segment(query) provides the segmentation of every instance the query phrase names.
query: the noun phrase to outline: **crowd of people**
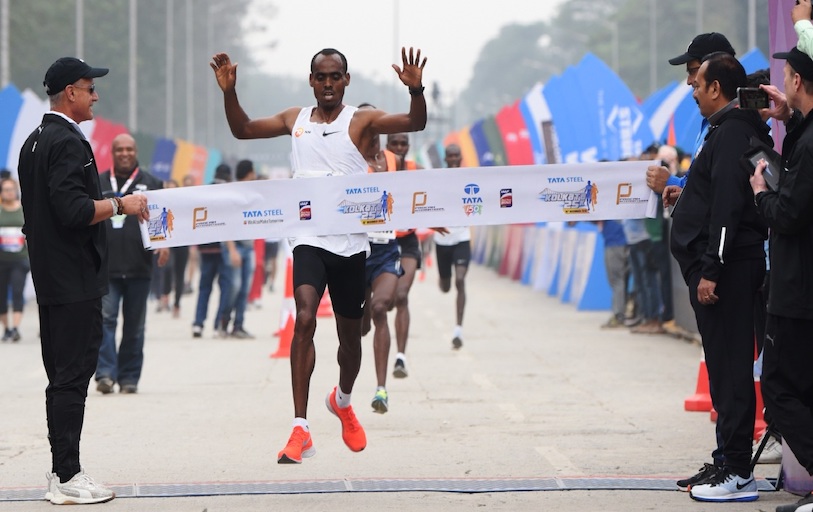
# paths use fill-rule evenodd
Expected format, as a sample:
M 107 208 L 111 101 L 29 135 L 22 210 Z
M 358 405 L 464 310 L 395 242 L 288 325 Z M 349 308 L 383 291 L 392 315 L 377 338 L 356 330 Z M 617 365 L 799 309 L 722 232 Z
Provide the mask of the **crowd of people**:
M 718 417 L 711 458 L 696 474 L 675 483 L 695 500 L 715 502 L 752 501 L 759 497 L 753 471 L 752 431 L 755 417 L 754 339 L 761 354 L 761 382 L 772 431 L 780 433 L 803 467 L 813 476 L 813 377 L 804 364 L 813 356 L 813 345 L 805 339 L 813 329 L 813 286 L 808 278 L 813 237 L 813 180 L 805 170 L 813 154 L 813 30 L 810 0 L 800 0 L 791 13 L 799 39 L 798 46 L 773 56 L 784 61 L 783 91 L 768 82 L 766 73 L 747 76 L 726 36 L 716 33 L 699 34 L 670 64 L 684 66 L 703 120 L 686 170 L 675 147 L 653 145 L 639 158 L 661 161 L 647 170 L 647 185 L 663 198 L 656 218 L 601 221 L 607 273 L 612 291 L 612 315 L 603 328 L 630 327 L 635 334 L 662 334 L 679 328 L 674 323 L 670 251 L 685 281 L 705 353 L 712 401 Z M 46 499 L 55 504 L 99 503 L 114 499 L 114 492 L 85 474 L 78 455 L 88 386 L 94 375 L 99 393 L 136 394 L 143 365 L 144 329 L 150 295 L 159 309 L 179 318 L 182 295 L 197 287 L 192 337 L 202 337 L 216 277 L 220 293 L 212 328 L 216 338 L 253 338 L 243 323 L 256 273 L 255 240 L 226 241 L 150 253 L 142 248 L 138 225 L 150 218 L 144 191 L 170 187 L 139 167 L 136 141 L 129 135 L 119 135 L 112 143 L 113 167 L 99 174 L 90 145 L 76 124 L 93 118 L 93 105 L 98 99 L 95 81 L 109 72 L 70 57 L 58 59 L 47 70 L 44 83 L 52 107 L 21 148 L 17 182 L 7 173 L 0 175 L 0 283 L 11 295 L 0 309 L 5 341 L 18 342 L 25 278 L 30 269 L 37 299 L 43 360 L 47 376 L 46 416 L 52 455 Z M 415 230 L 291 238 L 296 316 L 290 354 L 293 414 L 290 437 L 276 457 L 279 464 L 297 463 L 316 454 L 307 416 L 315 353 L 316 312 L 329 287 L 338 338 L 338 380 L 325 399 L 326 408 L 339 419 L 344 443 L 354 452 L 364 450 L 368 440 L 350 402 L 361 365 L 362 337 L 371 331 L 377 383 L 370 407 L 382 414 L 390 409 L 386 385 L 392 341 L 387 314 L 395 308 L 396 353 L 391 375 L 407 378 L 406 351 L 410 320 L 408 294 L 424 256 Z M 419 167 L 407 158 L 410 132 L 424 129 L 427 119 L 421 51 L 402 49 L 402 64 L 392 66 L 411 97 L 408 113 L 388 114 L 368 104 L 357 108 L 342 102 L 350 77 L 345 55 L 329 47 L 312 56 L 309 79 L 316 105 L 287 109 L 270 117 L 251 119 L 243 109 L 236 94 L 236 66 L 225 53 L 217 53 L 210 64 L 223 95 L 227 122 L 235 138 L 258 139 L 292 135 L 292 178 L 406 171 Z M 434 228 L 440 291 L 456 291 L 452 349 L 461 349 L 466 298 L 465 280 L 471 256 L 469 227 Z M 781 153 L 758 161 L 750 175 L 742 171 L 743 156 L 756 145 L 771 147 L 770 123 L 783 122 L 788 130 Z M 252 161 L 242 160 L 233 169 L 225 163 L 217 168 L 214 184 L 258 179 Z M 768 109 L 748 109 L 737 102 L 738 87 L 758 86 L 771 100 Z M 262 264 L 273 287 L 278 240 L 258 241 L 270 256 Z M 813 493 L 776 511 L 813 511 Z M 461 149 L 453 144 L 444 149 L 448 168 L 461 168 Z M 779 158 L 778 184 L 763 178 Z M 118 315 L 123 317 L 121 340 L 116 344 Z M 386 149 L 380 149 L 380 136 L 387 135 Z

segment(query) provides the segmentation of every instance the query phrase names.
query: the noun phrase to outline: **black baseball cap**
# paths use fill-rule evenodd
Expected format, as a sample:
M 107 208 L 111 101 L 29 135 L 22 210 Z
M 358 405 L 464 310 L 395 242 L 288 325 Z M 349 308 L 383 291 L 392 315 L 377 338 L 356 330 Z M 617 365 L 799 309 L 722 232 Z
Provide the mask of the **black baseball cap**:
M 72 84 L 82 78 L 95 78 L 104 76 L 109 73 L 109 68 L 94 68 L 90 66 L 82 60 L 74 57 L 62 57 L 53 63 L 48 69 L 45 75 L 44 85 L 48 96 L 53 96 L 64 90 L 68 85 Z
M 780 52 L 773 54 L 773 58 L 787 60 L 791 67 L 805 80 L 813 81 L 813 59 L 808 55 L 800 50 L 796 47 L 793 47 L 789 52 Z
M 712 32 L 701 34 L 696 36 L 689 45 L 685 53 L 669 60 L 670 65 L 679 65 L 684 64 L 693 60 L 701 60 L 707 55 L 716 52 L 724 52 L 734 56 L 735 51 L 728 40 L 723 34 Z

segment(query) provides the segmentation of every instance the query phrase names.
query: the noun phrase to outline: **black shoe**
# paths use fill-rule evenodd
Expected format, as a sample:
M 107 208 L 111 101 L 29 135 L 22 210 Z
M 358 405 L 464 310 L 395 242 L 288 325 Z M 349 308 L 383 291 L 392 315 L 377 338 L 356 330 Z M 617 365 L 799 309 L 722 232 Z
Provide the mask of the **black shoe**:
M 802 512 L 813 511 L 813 491 L 807 495 L 794 504 L 782 505 L 776 507 L 776 512 Z
M 102 377 L 97 380 L 97 385 L 96 390 L 103 394 L 111 394 L 114 390 L 114 382 L 111 378 L 107 377 Z
M 393 375 L 395 378 L 406 378 L 408 375 L 408 371 L 407 371 L 404 359 L 400 358 L 396 358 L 394 366 Z
M 712 464 L 704 463 L 704 465 L 697 474 L 685 479 L 679 480 L 676 483 L 678 487 L 681 491 L 690 491 L 691 486 L 705 483 L 713 477 L 721 468 L 718 467 Z
M 11 340 L 12 338 L 12 331 L 9 329 L 5 329 L 4 334 L 2 337 L 2 342 L 6 342 Z
M 251 334 L 241 327 L 233 329 L 230 335 L 231 337 L 239 339 L 255 339 L 254 335 Z
M 18 330 L 15 326 L 15 328 L 12 328 L 10 334 L 12 343 L 13 342 L 17 342 L 21 339 L 21 335 L 20 335 Z
M 457 336 L 455 336 L 452 341 L 453 349 L 459 349 L 463 346 L 463 341 L 461 337 Z
M 193 324 L 192 332 L 192 336 L 195 338 L 201 338 L 202 336 L 202 330 L 203 330 L 202 326 L 194 325 Z

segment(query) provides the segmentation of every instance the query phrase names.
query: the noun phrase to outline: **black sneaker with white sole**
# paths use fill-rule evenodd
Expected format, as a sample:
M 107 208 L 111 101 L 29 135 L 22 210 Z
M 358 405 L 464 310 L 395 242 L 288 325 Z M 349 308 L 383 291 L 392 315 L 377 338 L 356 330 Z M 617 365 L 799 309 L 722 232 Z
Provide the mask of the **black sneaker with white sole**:
M 716 474 L 721 469 L 713 464 L 704 463 L 704 466 L 694 475 L 685 479 L 679 480 L 676 483 L 678 487 L 681 491 L 690 491 L 691 486 L 704 483 Z

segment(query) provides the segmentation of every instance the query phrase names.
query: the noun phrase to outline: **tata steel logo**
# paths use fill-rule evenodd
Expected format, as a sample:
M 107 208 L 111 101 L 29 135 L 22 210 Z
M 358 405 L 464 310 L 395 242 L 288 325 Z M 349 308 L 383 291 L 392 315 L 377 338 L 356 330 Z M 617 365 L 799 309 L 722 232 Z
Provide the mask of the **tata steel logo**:
M 299 201 L 299 217 L 301 221 L 307 220 L 311 220 L 312 216 L 311 201 Z

